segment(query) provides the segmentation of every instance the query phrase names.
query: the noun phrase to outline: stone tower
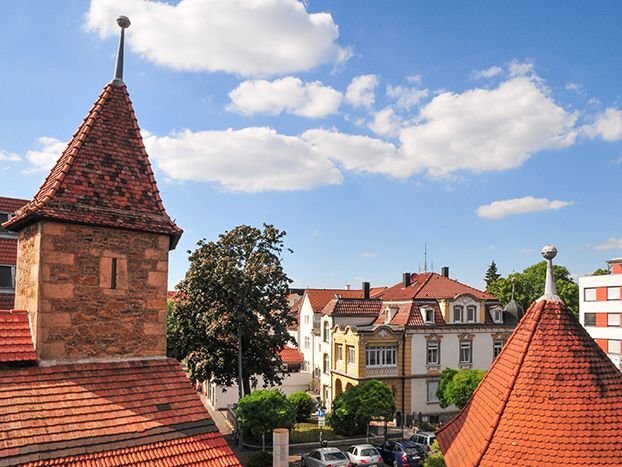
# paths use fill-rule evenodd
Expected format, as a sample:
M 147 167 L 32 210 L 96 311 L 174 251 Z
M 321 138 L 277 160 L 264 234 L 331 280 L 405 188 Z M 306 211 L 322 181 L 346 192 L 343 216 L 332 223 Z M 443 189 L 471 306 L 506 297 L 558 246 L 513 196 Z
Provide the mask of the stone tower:
M 126 87 L 122 79 L 122 41 L 115 79 L 106 86 L 34 198 L 3 226 L 19 233 L 15 308 L 29 310 L 36 351 L 42 361 L 66 361 L 164 356 L 166 352 L 166 307 L 168 251 L 176 246 L 182 231 L 168 216 L 163 206 Z

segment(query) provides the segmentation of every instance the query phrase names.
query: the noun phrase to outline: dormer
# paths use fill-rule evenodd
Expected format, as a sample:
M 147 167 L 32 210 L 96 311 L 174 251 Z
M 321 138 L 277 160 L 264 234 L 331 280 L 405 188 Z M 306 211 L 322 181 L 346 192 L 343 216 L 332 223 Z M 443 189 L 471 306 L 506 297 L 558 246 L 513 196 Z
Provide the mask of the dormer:
M 384 324 L 389 324 L 395 316 L 397 313 L 399 309 L 398 305 L 388 305 L 384 310 Z
M 458 295 L 452 300 L 450 301 L 451 323 L 460 324 L 472 324 L 485 321 L 480 318 L 480 303 L 470 294 L 464 293 Z
M 494 306 L 490 311 L 491 317 L 492 319 L 495 324 L 503 324 L 503 308 L 500 306 Z
M 434 315 L 435 315 L 433 306 L 425 305 L 419 308 L 423 322 L 426 324 L 435 324 L 435 320 Z

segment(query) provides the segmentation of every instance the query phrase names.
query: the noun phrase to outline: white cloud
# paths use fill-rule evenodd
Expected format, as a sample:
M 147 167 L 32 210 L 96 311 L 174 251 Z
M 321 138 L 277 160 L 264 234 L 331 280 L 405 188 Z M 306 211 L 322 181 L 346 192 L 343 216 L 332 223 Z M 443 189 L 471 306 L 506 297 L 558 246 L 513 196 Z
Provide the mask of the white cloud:
M 540 150 L 562 148 L 573 144 L 576 137 L 575 124 L 578 114 L 568 112 L 554 102 L 536 78 L 520 76 L 502 82 L 494 89 L 475 88 L 460 94 L 447 92 L 438 95 L 421 109 L 418 119 L 421 123 L 401 130 L 402 153 L 408 162 L 404 168 L 411 172 L 424 170 L 433 177 L 442 177 L 463 170 L 478 172 L 506 170 L 519 166 L 529 158 L 531 154 Z
M 496 66 L 491 66 L 490 68 L 482 70 L 475 70 L 470 74 L 473 79 L 491 78 L 503 74 L 503 68 Z
M 148 152 L 159 168 L 171 179 L 186 181 L 209 182 L 216 183 L 226 190 L 244 192 L 257 192 L 269 190 L 281 191 L 311 189 L 322 185 L 342 183 L 342 174 L 326 158 L 312 150 L 304 141 L 297 137 L 281 135 L 271 128 L 257 127 L 251 127 L 240 130 L 212 131 L 193 132 L 188 130 L 162 137 L 151 135 L 145 137 L 145 142 Z
M 369 258 L 371 257 L 375 257 L 379 254 L 376 252 L 364 252 L 360 255 L 363 257 Z
M 379 111 L 374 114 L 374 120 L 367 126 L 375 133 L 382 136 L 396 136 L 401 124 L 401 120 L 395 113 L 390 106 Z
M 353 107 L 364 107 L 369 108 L 375 103 L 375 90 L 379 82 L 378 76 L 372 74 L 358 76 L 353 79 L 347 88 L 346 93 L 346 99 Z
M 128 16 L 133 24 L 128 30 L 128 45 L 132 50 L 156 64 L 177 70 L 190 71 L 221 71 L 248 76 L 266 76 L 310 69 L 322 64 L 341 64 L 350 57 L 351 51 L 338 45 L 339 30 L 329 13 L 307 13 L 304 3 L 294 0 L 247 1 L 243 0 L 182 0 L 176 4 L 150 0 L 92 0 L 86 16 L 86 29 L 97 32 L 103 38 L 119 35 L 119 29 L 115 21 L 120 12 Z
M 572 91 L 578 94 L 583 94 L 582 90 L 581 85 L 571 82 L 567 82 L 565 85 L 565 89 L 569 91 Z
M 551 210 L 556 210 L 575 204 L 571 201 L 550 200 L 543 198 L 536 198 L 532 196 L 528 196 L 520 198 L 496 201 L 490 204 L 481 206 L 476 211 L 479 217 L 491 219 L 500 219 L 512 215 L 523 214 Z
M 533 63 L 529 62 L 521 62 L 517 60 L 513 60 L 508 66 L 511 77 L 525 76 L 529 76 L 531 77 L 535 76 L 535 68 Z
M 606 141 L 617 141 L 622 139 L 622 111 L 615 108 L 607 108 L 604 112 L 599 115 L 594 123 L 583 128 L 584 133 L 589 137 L 594 138 L 598 137 Z
M 49 171 L 54 165 L 59 158 L 66 147 L 67 143 L 52 137 L 43 136 L 37 139 L 39 148 L 40 149 L 27 151 L 26 158 L 31 164 L 32 168 L 28 170 L 31 172 L 38 171 Z
M 0 161 L 3 161 L 16 162 L 21 160 L 21 158 L 18 154 L 8 152 L 4 150 L 0 149 Z
M 295 77 L 290 76 L 272 81 L 263 80 L 244 81 L 228 94 L 232 102 L 226 109 L 249 115 L 257 113 L 264 113 L 275 115 L 285 112 L 304 117 L 323 117 L 337 113 L 343 97 L 341 93 L 330 87 L 324 85 L 318 81 L 306 83 Z
M 595 246 L 595 249 L 598 250 L 602 251 L 619 249 L 622 250 L 622 237 L 617 238 L 613 237 L 611 237 L 605 242 Z
M 427 89 L 420 89 L 413 87 L 407 87 L 398 85 L 396 86 L 388 85 L 386 90 L 388 98 L 389 97 L 396 100 L 397 106 L 405 110 L 409 110 L 415 106 L 430 94 Z

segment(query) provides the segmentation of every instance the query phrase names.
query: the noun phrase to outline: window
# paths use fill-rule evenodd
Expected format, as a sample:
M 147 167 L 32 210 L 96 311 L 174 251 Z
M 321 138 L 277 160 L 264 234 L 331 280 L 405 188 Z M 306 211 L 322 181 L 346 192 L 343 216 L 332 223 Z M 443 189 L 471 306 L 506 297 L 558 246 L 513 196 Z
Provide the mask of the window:
M 470 305 L 468 306 L 467 307 L 467 322 L 472 323 L 476 321 L 476 308 L 474 305 Z
M 427 308 L 427 307 L 422 309 L 422 316 L 426 324 L 432 324 L 435 322 L 434 317 L 434 309 L 432 308 Z
M 311 345 L 310 342 L 310 338 L 309 336 L 305 336 L 304 339 L 304 343 L 305 349 L 310 349 Z
M 338 343 L 335 347 L 336 360 L 338 361 L 342 361 L 343 359 L 343 346 L 339 344 Z
M 430 403 L 438 403 L 438 399 L 436 393 L 437 390 L 439 385 L 439 381 L 427 381 L 427 402 Z
M 310 316 L 307 314 L 305 314 L 304 319 L 304 323 L 305 325 L 309 325 L 310 320 Z
M 6 230 L 2 227 L 1 223 L 2 224 L 7 221 L 11 218 L 11 215 L 8 213 L 4 212 L 0 212 L 0 229 L 0 233 L 8 233 L 10 232 Z
M 608 353 L 614 354 L 618 354 L 622 353 L 621 345 L 621 341 L 619 340 L 608 340 Z
M 324 321 L 323 324 L 323 341 L 327 343 L 329 342 L 329 323 L 328 321 Z
M 585 288 L 584 291 L 584 301 L 588 302 L 589 301 L 596 301 L 596 288 Z
M 608 287 L 607 290 L 607 300 L 620 300 L 620 287 Z
M 0 288 L 4 288 L 13 289 L 14 287 L 14 267 L 10 265 L 0 265 Z
M 472 361 L 472 342 L 470 341 L 461 341 L 460 344 L 460 352 L 459 359 L 460 363 L 471 363 Z
M 500 340 L 496 340 L 494 341 L 493 342 L 493 359 L 497 359 L 495 358 L 500 354 L 502 349 L 503 349 L 504 343 L 504 341 Z
M 503 312 L 502 308 L 498 307 L 493 310 L 493 321 L 496 323 L 503 323 Z
M 463 306 L 459 305 L 457 305 L 453 307 L 453 321 L 456 323 L 461 323 L 463 320 Z
M 426 365 L 440 365 L 440 342 L 427 342 L 427 352 Z
M 607 325 L 610 326 L 619 327 L 620 325 L 620 314 L 614 313 L 609 313 L 607 316 Z
M 595 326 L 596 324 L 596 313 L 585 313 L 584 316 L 584 326 Z
M 366 365 L 369 367 L 392 367 L 397 365 L 396 360 L 396 347 L 378 346 L 366 348 Z
M 346 354 L 347 360 L 347 364 L 352 364 L 352 366 L 355 362 L 355 350 L 354 346 L 347 346 L 346 351 L 347 349 L 347 356 Z
M 323 356 L 323 373 L 325 374 L 329 374 L 330 369 L 329 356 L 327 353 L 324 353 Z

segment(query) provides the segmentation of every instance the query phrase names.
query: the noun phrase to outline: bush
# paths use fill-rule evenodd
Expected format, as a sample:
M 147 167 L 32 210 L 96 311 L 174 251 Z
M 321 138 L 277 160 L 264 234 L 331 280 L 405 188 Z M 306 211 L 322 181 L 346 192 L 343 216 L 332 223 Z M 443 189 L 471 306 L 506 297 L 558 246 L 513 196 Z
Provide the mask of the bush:
M 239 427 L 245 434 L 249 432 L 256 436 L 265 436 L 271 434 L 274 428 L 292 428 L 295 421 L 295 415 L 294 408 L 283 393 L 277 389 L 269 390 L 257 390 L 239 400 L 237 411 L 237 419 Z
M 250 467 L 272 467 L 273 463 L 273 456 L 271 452 L 265 451 L 260 451 L 248 457 L 247 466 Z
M 441 451 L 437 439 L 433 444 L 430 452 L 424 463 L 424 467 L 446 467 L 446 463 L 445 463 L 443 455 Z
M 313 398 L 308 394 L 304 391 L 300 391 L 292 394 L 288 396 L 288 400 L 294 408 L 296 415 L 296 422 L 302 422 L 310 418 L 312 412 L 315 406 L 315 402 Z

